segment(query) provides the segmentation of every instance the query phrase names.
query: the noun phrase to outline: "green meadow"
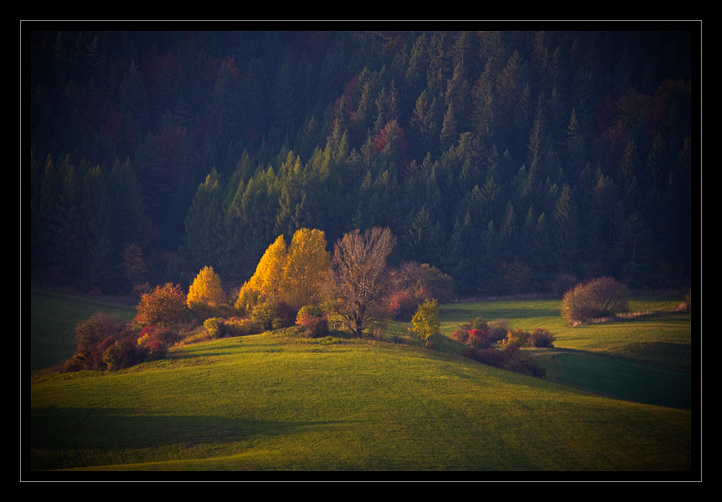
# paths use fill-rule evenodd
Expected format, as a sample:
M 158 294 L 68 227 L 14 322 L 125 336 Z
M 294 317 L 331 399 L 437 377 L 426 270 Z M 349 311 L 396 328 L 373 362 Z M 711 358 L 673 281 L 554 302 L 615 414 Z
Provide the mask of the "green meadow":
M 449 335 L 460 324 L 480 315 L 487 320 L 505 319 L 511 327 L 549 329 L 556 337 L 553 349 L 526 349 L 548 370 L 543 380 L 479 364 L 460 355 L 462 347 L 445 336 L 436 336 L 434 351 L 406 336 L 407 323 L 388 323 L 384 340 L 331 337 L 320 339 L 299 338 L 293 329 L 174 347 L 167 358 L 111 373 L 37 371 L 31 376 L 23 426 L 28 438 L 23 460 L 34 475 L 42 477 L 43 471 L 390 471 L 464 471 L 469 479 L 483 478 L 488 471 L 611 472 L 643 473 L 654 471 L 689 473 L 696 467 L 692 389 L 697 388 L 692 354 L 697 342 L 689 314 L 676 313 L 674 299 L 639 297 L 632 300 L 632 310 L 657 310 L 662 314 L 603 324 L 569 327 L 559 314 L 559 300 L 490 301 L 444 305 L 441 311 L 442 335 Z M 67 306 L 68 297 L 33 298 L 32 348 L 48 366 L 72 351 L 72 337 L 59 325 L 72 315 L 98 305 Z M 405 343 L 391 343 L 393 334 L 405 339 Z M 132 316 L 126 307 L 109 305 Z

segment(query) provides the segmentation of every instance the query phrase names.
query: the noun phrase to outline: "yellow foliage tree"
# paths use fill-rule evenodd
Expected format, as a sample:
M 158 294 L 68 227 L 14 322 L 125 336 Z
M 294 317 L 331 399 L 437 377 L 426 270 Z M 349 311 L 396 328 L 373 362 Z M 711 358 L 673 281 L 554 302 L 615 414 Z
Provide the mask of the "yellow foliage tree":
M 294 308 L 299 309 L 305 305 L 318 302 L 322 292 L 329 279 L 330 269 L 330 256 L 326 249 L 326 241 L 324 232 L 316 229 L 301 228 L 295 232 L 288 253 L 283 272 L 283 287 L 280 293 L 280 299 Z
M 330 269 L 330 256 L 326 249 L 326 241 L 324 231 L 302 228 L 294 233 L 290 246 L 287 247 L 283 235 L 279 236 L 267 249 L 258 264 L 255 273 L 241 288 L 235 307 L 247 312 L 257 304 L 270 301 L 281 301 L 297 309 L 307 304 L 319 301 L 323 290 L 328 280 Z
M 220 276 L 214 272 L 214 268 L 206 265 L 198 274 L 191 285 L 187 297 L 187 305 L 192 308 L 197 305 L 206 305 L 216 308 L 220 306 L 225 302 L 226 296 L 221 284 Z
M 436 299 L 431 299 L 426 301 L 421 305 L 420 305 L 412 319 L 412 323 L 414 327 L 414 331 L 418 337 L 424 340 L 428 339 L 431 336 L 439 333 L 440 325 L 438 303 Z
M 243 311 L 248 312 L 252 307 L 258 303 L 271 300 L 277 297 L 279 290 L 280 290 L 287 253 L 285 239 L 282 234 L 267 248 L 259 262 L 253 276 L 244 284 L 239 292 L 235 307 Z

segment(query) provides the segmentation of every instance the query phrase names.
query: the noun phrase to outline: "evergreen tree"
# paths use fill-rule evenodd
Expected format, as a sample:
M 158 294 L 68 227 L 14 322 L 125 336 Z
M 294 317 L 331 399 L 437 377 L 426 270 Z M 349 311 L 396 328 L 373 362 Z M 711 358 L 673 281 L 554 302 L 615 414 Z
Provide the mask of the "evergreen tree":
M 572 199 L 570 186 L 565 185 L 562 189 L 555 205 L 553 216 L 553 233 L 554 241 L 557 257 L 557 269 L 561 272 L 568 272 L 573 271 L 577 263 L 578 241 L 579 230 L 578 225 L 578 216 L 575 205 Z
M 221 214 L 222 190 L 220 177 L 216 171 L 212 170 L 208 175 L 203 183 L 199 185 L 190 208 L 186 217 L 185 224 L 186 232 L 181 250 L 183 270 L 188 274 L 190 270 L 198 270 L 205 263 L 215 263 L 218 258 L 218 250 L 223 249 L 220 239 L 220 231 L 222 223 Z
M 54 264 L 65 280 L 74 280 L 82 276 L 82 264 L 83 260 L 81 231 L 82 223 L 80 209 L 80 184 L 77 178 L 76 169 L 70 161 L 70 157 L 66 156 L 60 167 L 60 190 L 57 198 L 51 223 L 52 230 L 52 245 L 55 249 L 53 266 Z

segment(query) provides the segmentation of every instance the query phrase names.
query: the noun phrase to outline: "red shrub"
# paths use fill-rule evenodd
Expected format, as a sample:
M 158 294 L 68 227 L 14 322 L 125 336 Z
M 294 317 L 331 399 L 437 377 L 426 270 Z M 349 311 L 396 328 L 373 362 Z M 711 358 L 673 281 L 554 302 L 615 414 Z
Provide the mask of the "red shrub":
M 154 326 L 150 326 L 142 329 L 139 335 L 137 342 L 138 348 L 144 359 L 147 358 L 153 360 L 161 359 L 167 355 L 168 348 L 177 341 L 177 335 L 173 332 L 169 330 Z
M 485 330 L 479 329 L 472 329 L 468 331 L 469 337 L 469 342 L 472 346 L 485 347 L 489 347 L 494 341 L 490 336 L 489 332 Z
M 317 317 L 305 312 L 300 312 L 297 317 L 296 324 L 301 327 L 302 327 L 305 335 L 310 338 L 318 338 L 328 335 L 329 331 L 327 319 L 325 315 L 319 316 Z

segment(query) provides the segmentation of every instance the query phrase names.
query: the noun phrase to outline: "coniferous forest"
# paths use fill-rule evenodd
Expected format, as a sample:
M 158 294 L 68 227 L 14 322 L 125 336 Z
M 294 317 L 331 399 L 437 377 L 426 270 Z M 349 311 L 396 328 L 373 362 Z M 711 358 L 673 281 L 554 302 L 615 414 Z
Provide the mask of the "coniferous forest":
M 289 239 L 299 227 L 321 229 L 331 245 L 353 228 L 389 227 L 397 239 L 391 263 L 426 262 L 452 277 L 457 296 L 556 291 L 586 277 L 612 276 L 635 288 L 687 288 L 690 283 L 694 234 L 693 182 L 701 170 L 696 112 L 699 73 L 694 71 L 693 51 L 701 42 L 686 24 L 661 31 L 570 31 L 516 31 L 33 31 L 23 32 L 23 139 L 21 156 L 24 228 L 28 228 L 32 282 L 121 294 L 166 281 L 189 283 L 202 267 L 212 266 L 226 284 L 239 286 L 251 276 L 263 252 L 280 234 Z

